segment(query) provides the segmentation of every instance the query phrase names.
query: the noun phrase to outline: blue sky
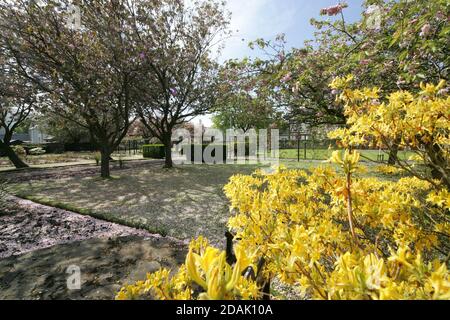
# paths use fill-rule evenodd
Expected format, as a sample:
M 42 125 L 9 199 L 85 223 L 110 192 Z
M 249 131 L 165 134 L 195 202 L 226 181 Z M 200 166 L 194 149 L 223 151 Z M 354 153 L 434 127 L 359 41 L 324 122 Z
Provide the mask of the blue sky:
M 255 55 L 247 46 L 249 41 L 255 40 L 256 38 L 273 39 L 278 33 L 285 33 L 288 46 L 295 47 L 301 47 L 304 41 L 313 37 L 314 29 L 310 24 L 310 19 L 314 17 L 324 19 L 327 17 L 320 17 L 320 9 L 337 4 L 340 0 L 227 0 L 227 9 L 232 12 L 231 27 L 235 35 L 230 39 L 226 41 L 226 46 L 223 52 L 220 60 L 224 60 L 232 58 L 241 58 L 247 55 Z M 361 16 L 363 0 L 346 0 L 349 7 L 345 9 L 344 13 L 347 21 L 352 22 L 358 20 Z
M 234 31 L 234 36 L 226 41 L 225 47 L 219 60 L 222 61 L 234 58 L 242 58 L 246 56 L 254 56 L 258 53 L 251 50 L 248 46 L 248 42 L 259 38 L 263 38 L 267 40 L 276 38 L 276 34 L 285 33 L 288 47 L 301 47 L 304 41 L 313 38 L 313 34 L 315 30 L 310 24 L 310 18 L 325 19 L 329 17 L 320 17 L 320 9 L 326 7 L 338 4 L 340 0 L 227 0 L 227 8 L 232 14 L 230 29 Z M 344 14 L 346 21 L 351 22 L 359 20 L 363 11 L 362 6 L 363 0 L 347 0 L 348 8 L 344 9 Z M 212 125 L 211 116 L 207 116 L 197 117 L 193 122 L 197 124 L 199 120 L 208 127 Z

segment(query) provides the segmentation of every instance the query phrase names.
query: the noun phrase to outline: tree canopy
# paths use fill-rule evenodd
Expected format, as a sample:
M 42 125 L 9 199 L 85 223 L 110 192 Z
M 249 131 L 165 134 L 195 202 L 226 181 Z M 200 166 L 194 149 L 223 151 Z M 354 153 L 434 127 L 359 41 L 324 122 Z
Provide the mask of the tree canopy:
M 171 149 L 172 129 L 188 121 L 194 117 L 205 113 L 212 108 L 216 96 L 218 84 L 218 65 L 214 60 L 213 54 L 220 46 L 221 39 L 226 36 L 229 17 L 224 8 L 224 4 L 216 1 L 199 1 L 189 5 L 183 1 L 175 0 L 163 0 L 160 6 L 154 6 L 153 1 L 136 4 L 137 15 L 134 21 L 135 38 L 139 52 L 140 65 L 141 71 L 137 87 L 140 97 L 137 112 L 144 126 L 156 137 L 164 143 L 166 156 L 165 167 L 172 167 Z

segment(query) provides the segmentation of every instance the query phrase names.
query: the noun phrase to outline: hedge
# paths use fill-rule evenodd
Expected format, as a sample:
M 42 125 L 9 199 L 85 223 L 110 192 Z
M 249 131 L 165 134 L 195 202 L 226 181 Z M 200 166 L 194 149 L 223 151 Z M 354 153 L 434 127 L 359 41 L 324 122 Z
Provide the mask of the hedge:
M 205 160 L 203 157 L 204 152 L 207 146 L 214 146 L 215 148 L 212 150 L 211 155 L 214 159 L 215 153 L 217 147 L 223 148 L 223 157 L 222 159 L 223 163 L 237 155 L 238 144 L 234 144 L 234 150 L 232 154 L 228 155 L 228 148 L 229 148 L 227 144 L 217 144 L 211 143 L 213 144 L 195 144 L 187 145 L 183 146 L 183 150 L 186 150 L 186 160 L 193 162 L 195 162 L 194 156 L 194 152 L 197 148 L 198 151 L 201 147 L 201 152 L 202 156 L 201 160 L 204 164 Z M 246 157 L 250 156 L 250 151 L 249 145 L 247 142 L 245 145 L 245 155 Z M 256 156 L 255 150 L 253 150 L 251 156 Z M 201 159 L 197 159 L 198 162 Z
M 21 145 L 26 151 L 27 155 L 34 154 L 31 150 L 39 148 L 43 149 L 48 154 L 61 153 L 65 152 L 64 145 L 60 143 L 47 143 L 35 144 L 29 143 L 25 143 Z
M 143 157 L 146 158 L 161 159 L 165 158 L 165 148 L 163 144 L 151 144 L 147 145 L 143 145 Z
M 201 147 L 201 152 L 202 158 L 201 156 L 201 162 L 205 163 L 205 159 L 203 157 L 204 152 L 207 146 L 212 145 L 210 146 L 221 147 L 223 148 L 223 156 L 222 161 L 226 163 L 227 157 L 227 150 L 226 145 L 218 144 L 217 145 L 213 144 L 201 144 L 203 145 L 197 144 L 190 144 L 192 145 L 187 145 L 182 148 L 186 148 L 186 159 L 191 162 L 195 162 L 195 160 L 199 161 L 200 159 L 194 159 L 194 157 L 195 151 L 200 149 Z M 211 153 L 212 157 L 215 157 L 215 153 L 216 149 L 213 149 Z
M 64 147 L 65 151 L 79 152 L 84 151 L 96 151 L 100 148 L 93 143 L 88 142 L 86 143 L 68 143 L 64 144 Z

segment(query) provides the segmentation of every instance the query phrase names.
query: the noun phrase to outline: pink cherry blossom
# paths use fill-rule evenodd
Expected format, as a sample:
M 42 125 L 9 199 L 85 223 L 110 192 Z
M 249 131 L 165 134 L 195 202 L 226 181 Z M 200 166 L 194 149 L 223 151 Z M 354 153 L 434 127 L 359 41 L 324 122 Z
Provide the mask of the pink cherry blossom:
M 436 14 L 436 18 L 440 20 L 444 20 L 446 19 L 446 15 L 440 11 Z
M 406 82 L 406 81 L 400 78 L 400 80 L 399 78 L 397 82 L 396 83 L 398 87 L 399 85 L 399 87 L 405 84 Z
M 438 91 L 438 95 L 445 95 L 449 93 L 450 89 L 449 87 L 441 89 Z
M 290 72 L 284 76 L 281 80 L 281 82 L 285 83 L 290 81 L 291 79 L 292 81 L 292 73 Z
M 360 64 L 363 65 L 368 65 L 370 62 L 370 60 L 366 59 L 364 59 L 360 61 Z
M 349 6 L 345 3 L 339 3 L 339 4 L 325 8 L 323 8 L 321 9 L 320 14 L 323 15 L 334 16 L 342 12 L 343 9 L 348 7 Z
M 426 24 L 422 27 L 420 35 L 421 37 L 425 37 L 430 34 L 431 30 L 431 25 L 427 23 L 428 24 Z

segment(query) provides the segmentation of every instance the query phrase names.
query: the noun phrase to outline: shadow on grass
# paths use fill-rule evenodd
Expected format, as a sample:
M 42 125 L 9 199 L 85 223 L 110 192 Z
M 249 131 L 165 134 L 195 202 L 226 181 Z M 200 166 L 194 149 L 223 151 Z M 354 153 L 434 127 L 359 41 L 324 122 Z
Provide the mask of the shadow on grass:
M 12 190 L 17 196 L 43 204 L 91 216 L 108 221 L 146 230 L 150 232 L 182 239 L 189 239 L 202 235 L 209 237 L 213 242 L 222 242 L 228 219 L 230 215 L 228 201 L 223 192 L 223 187 L 233 174 L 250 174 L 260 166 L 252 165 L 184 165 L 170 170 L 157 168 L 140 168 L 117 171 L 113 179 L 101 179 L 97 177 L 77 177 L 58 179 L 51 179 L 13 184 Z

